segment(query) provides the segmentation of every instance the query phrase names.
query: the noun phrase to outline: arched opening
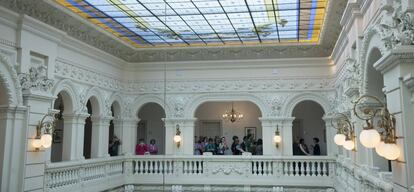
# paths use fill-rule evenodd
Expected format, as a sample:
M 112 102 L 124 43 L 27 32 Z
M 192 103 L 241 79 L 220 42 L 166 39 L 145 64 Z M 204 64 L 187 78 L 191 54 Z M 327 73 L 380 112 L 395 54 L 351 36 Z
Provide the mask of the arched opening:
M 87 107 L 87 111 L 89 115 L 86 119 L 85 121 L 84 130 L 84 147 L 83 154 L 85 158 L 86 159 L 90 159 L 92 154 L 92 126 L 93 128 L 92 116 L 98 116 L 99 108 L 97 99 L 95 97 L 91 97 L 87 102 L 86 107 Z
M 292 131 L 293 151 L 293 155 L 327 155 L 326 136 L 326 129 L 324 120 L 322 118 L 325 112 L 321 106 L 317 103 L 313 101 L 308 100 L 302 101 L 295 106 L 291 115 L 296 118 L 293 122 Z
M 367 77 L 366 94 L 377 97 L 385 103 L 386 101 L 386 96 L 383 91 L 384 85 L 383 75 L 372 66 L 383 56 L 378 48 L 373 48 L 370 52 L 367 58 L 367 65 L 366 70 Z M 383 158 L 376 153 L 375 150 L 371 150 L 372 156 L 373 156 L 372 160 L 373 166 L 377 167 L 382 171 L 391 171 L 391 161 L 388 161 L 384 158 Z M 376 122 L 376 120 L 373 121 Z
M 63 146 L 64 132 L 64 127 L 63 114 L 65 106 L 64 104 L 63 97 L 61 93 L 57 94 L 57 98 L 54 103 L 54 108 L 55 110 L 59 110 L 59 113 L 55 115 L 56 120 L 54 129 L 53 134 L 53 140 L 51 148 L 51 162 L 58 162 L 62 161 Z
M 137 127 L 137 138 L 136 142 L 138 145 L 141 139 L 147 146 L 147 150 L 150 154 L 154 155 L 159 154 L 165 154 L 165 135 L 166 133 L 164 124 L 163 119 L 166 115 L 163 107 L 156 103 L 145 103 L 139 110 L 138 113 L 138 117 L 140 120 Z M 151 142 L 155 142 L 155 144 L 151 144 Z M 138 153 L 141 154 L 142 151 Z M 137 150 L 136 153 L 137 155 Z
M 118 156 L 119 154 L 119 150 L 121 143 L 120 138 L 119 140 L 120 133 L 121 129 L 120 131 L 119 121 L 118 121 L 120 114 L 120 106 L 118 102 L 116 100 L 111 106 L 111 114 L 113 118 L 110 122 L 109 129 L 108 154 L 111 156 Z
M 245 151 L 257 155 L 263 155 L 262 138 L 262 127 L 259 118 L 261 116 L 261 111 L 257 105 L 249 101 L 235 101 L 233 102 L 225 101 L 204 102 L 196 108 L 195 115 L 197 121 L 195 125 L 194 136 L 195 140 L 194 147 L 194 154 L 199 155 L 207 151 L 211 152 L 218 155 L 231 155 L 240 153 L 238 149 L 234 152 L 235 148 L 238 144 Z M 235 111 L 243 114 L 243 118 L 232 122 L 229 120 L 223 118 L 223 114 L 232 110 L 232 106 Z M 215 147 L 214 152 L 212 151 L 212 147 L 208 146 L 211 137 L 213 144 Z M 235 136 L 239 139 L 234 143 L 233 138 Z M 227 145 L 228 148 L 223 149 L 223 145 Z M 225 143 L 220 140 L 224 137 Z M 235 144 L 232 152 L 232 144 Z M 243 143 L 243 138 L 245 139 Z

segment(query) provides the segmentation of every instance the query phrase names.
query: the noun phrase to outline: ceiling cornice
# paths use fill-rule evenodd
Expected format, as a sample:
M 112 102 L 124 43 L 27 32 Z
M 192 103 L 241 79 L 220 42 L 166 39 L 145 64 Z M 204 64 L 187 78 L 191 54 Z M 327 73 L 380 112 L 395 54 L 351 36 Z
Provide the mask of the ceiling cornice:
M 330 56 L 341 29 L 340 20 L 347 1 L 342 1 L 330 0 L 328 5 L 326 18 L 322 32 L 319 44 L 283 45 L 282 44 L 274 45 L 240 46 L 204 47 L 166 48 L 154 48 L 146 49 L 134 48 L 126 44 L 110 34 L 100 29 L 87 21 L 65 9 L 58 8 L 54 2 L 49 0 L 36 1 L 18 0 L 6 0 L 0 2 L 1 5 L 21 14 L 25 14 L 65 32 L 70 36 L 99 49 L 131 63 L 138 63 L 168 61 L 196 61 L 219 60 L 261 59 L 292 58 L 315 57 L 326 57 Z

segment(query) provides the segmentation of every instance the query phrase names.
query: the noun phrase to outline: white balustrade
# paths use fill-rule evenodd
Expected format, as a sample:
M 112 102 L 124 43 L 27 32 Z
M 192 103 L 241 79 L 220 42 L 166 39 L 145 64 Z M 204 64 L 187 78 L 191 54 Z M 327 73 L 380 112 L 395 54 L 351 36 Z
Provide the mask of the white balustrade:
M 333 187 L 334 181 L 330 174 L 335 172 L 335 160 L 329 157 L 303 156 L 286 157 L 264 156 L 176 156 L 147 155 L 143 156 L 125 156 L 69 162 L 46 164 L 46 191 L 73 191 L 79 189 L 86 191 L 96 191 L 113 188 L 125 184 L 134 184 L 138 185 L 143 184 L 163 184 L 167 185 L 180 184 L 184 185 L 189 184 L 193 185 L 202 184 L 212 185 L 217 184 L 240 185 L 255 185 L 292 186 L 304 186 Z M 97 189 L 88 189 L 95 184 L 99 184 L 101 188 Z

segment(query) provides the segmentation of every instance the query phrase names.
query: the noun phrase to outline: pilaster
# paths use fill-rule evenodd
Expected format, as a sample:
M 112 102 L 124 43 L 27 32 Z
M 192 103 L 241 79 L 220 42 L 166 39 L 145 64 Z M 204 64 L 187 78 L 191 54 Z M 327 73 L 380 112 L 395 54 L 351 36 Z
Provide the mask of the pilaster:
M 166 118 L 165 120 L 164 118 L 166 130 L 166 135 L 165 140 L 166 148 L 165 154 L 168 155 L 192 155 L 194 150 L 193 148 L 194 146 L 194 124 L 197 119 L 195 118 Z M 178 125 L 181 132 L 181 138 L 182 138 L 179 148 L 176 143 L 174 143 L 173 139 L 176 133 L 176 131 L 177 125 Z
M 79 113 L 77 114 L 63 114 L 64 126 L 63 143 L 62 160 L 67 161 L 84 159 L 83 153 L 84 137 L 84 131 L 85 119 L 90 115 L 86 113 Z
M 135 146 L 137 143 L 136 139 L 137 135 L 137 129 L 138 123 L 140 119 L 136 117 L 131 118 L 115 119 L 114 123 L 118 122 L 120 123 L 119 125 L 121 129 L 120 134 L 119 136 L 118 134 L 118 138 L 120 138 L 121 142 L 120 154 L 135 154 Z
M 414 150 L 407 150 L 414 145 L 414 141 L 408 138 L 409 136 L 414 135 L 414 131 L 410 125 L 414 125 L 414 120 L 411 115 L 414 114 L 414 104 L 412 99 L 413 93 L 412 84 L 409 77 L 414 73 L 414 45 L 406 45 L 402 46 L 398 46 L 385 55 L 378 61 L 373 66 L 384 75 L 384 82 L 387 101 L 387 106 L 389 110 L 396 118 L 396 135 L 401 138 L 397 139 L 397 144 L 400 148 L 401 154 L 397 161 L 392 161 L 393 180 L 396 191 L 407 191 L 410 186 L 414 185 Z
M 259 118 L 262 123 L 263 147 L 263 155 L 292 155 L 293 151 L 292 146 L 292 123 L 295 117 L 270 117 L 266 118 Z M 273 140 L 277 126 L 279 127 L 280 135 L 282 139 L 281 143 L 279 143 L 277 148 Z
M 102 116 L 96 117 L 92 116 L 92 145 L 91 156 L 92 158 L 96 158 L 109 157 L 108 151 L 109 133 L 109 129 L 110 121 L 114 118 L 111 116 Z

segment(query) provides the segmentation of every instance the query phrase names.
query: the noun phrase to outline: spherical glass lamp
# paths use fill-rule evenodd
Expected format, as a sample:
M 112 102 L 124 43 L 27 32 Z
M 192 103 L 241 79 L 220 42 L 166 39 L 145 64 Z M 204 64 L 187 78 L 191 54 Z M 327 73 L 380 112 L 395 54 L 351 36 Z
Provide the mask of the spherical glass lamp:
M 380 156 L 384 157 L 384 153 L 383 149 L 385 148 L 382 146 L 386 144 L 382 141 L 380 141 L 380 142 L 375 148 L 376 153 Z
M 33 147 L 38 149 L 39 148 L 42 146 L 41 141 L 39 138 L 36 138 L 32 140 L 32 145 Z
M 373 129 L 364 129 L 360 134 L 359 138 L 362 145 L 367 148 L 373 148 L 380 143 L 381 139 L 381 137 L 377 130 Z
M 275 143 L 280 143 L 281 141 L 282 140 L 280 135 L 275 135 L 273 139 Z
M 40 141 L 41 145 L 45 148 L 49 148 L 52 144 L 52 138 L 51 134 L 47 133 L 46 133 L 42 135 Z
M 338 135 L 337 133 L 334 137 L 334 140 L 335 144 L 339 145 L 337 146 L 342 146 L 344 143 L 346 139 L 346 136 L 343 134 L 338 133 Z
M 350 150 L 354 149 L 355 145 L 355 143 L 351 140 L 346 140 L 343 145 L 343 146 L 346 150 Z
M 394 143 L 384 143 L 386 144 L 382 145 L 383 151 L 384 156 L 382 156 L 389 160 L 396 160 L 400 155 L 400 150 L 398 146 Z
M 175 143 L 177 143 L 181 142 L 181 138 L 182 139 L 180 135 L 175 135 L 173 139 Z

